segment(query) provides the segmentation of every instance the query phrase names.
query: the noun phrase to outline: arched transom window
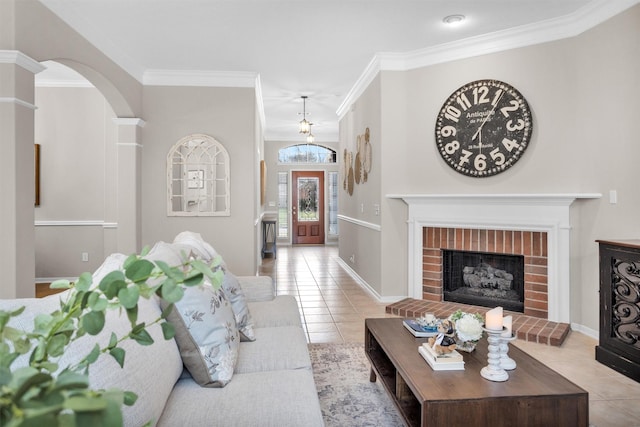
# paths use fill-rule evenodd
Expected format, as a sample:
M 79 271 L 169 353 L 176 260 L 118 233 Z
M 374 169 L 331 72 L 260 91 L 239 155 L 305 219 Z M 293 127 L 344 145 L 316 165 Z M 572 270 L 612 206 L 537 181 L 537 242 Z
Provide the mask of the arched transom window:
M 334 150 L 315 144 L 299 144 L 281 148 L 279 151 L 278 161 L 281 163 L 336 163 L 336 153 Z
M 167 157 L 167 170 L 168 208 L 167 215 L 172 216 L 230 216 L 230 208 L 229 157 L 225 148 L 217 140 L 210 136 L 202 134 L 193 134 L 180 139 L 171 149 Z

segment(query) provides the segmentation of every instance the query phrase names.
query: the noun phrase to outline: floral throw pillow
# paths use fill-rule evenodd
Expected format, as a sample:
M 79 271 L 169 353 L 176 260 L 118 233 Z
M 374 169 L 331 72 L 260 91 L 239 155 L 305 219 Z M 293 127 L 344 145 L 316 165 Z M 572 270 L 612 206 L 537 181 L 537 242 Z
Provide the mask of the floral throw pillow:
M 241 341 L 255 341 L 254 325 L 246 300 L 245 296 L 236 276 L 225 268 L 222 287 L 226 297 L 230 302 L 240 334 Z
M 183 363 L 197 383 L 204 387 L 223 387 L 231 381 L 237 360 L 239 348 L 239 335 L 233 311 L 222 288 L 216 290 L 208 283 L 201 286 L 186 288 L 183 298 L 177 302 L 168 319 L 174 326 L 176 331 L 175 338 L 179 348 Z

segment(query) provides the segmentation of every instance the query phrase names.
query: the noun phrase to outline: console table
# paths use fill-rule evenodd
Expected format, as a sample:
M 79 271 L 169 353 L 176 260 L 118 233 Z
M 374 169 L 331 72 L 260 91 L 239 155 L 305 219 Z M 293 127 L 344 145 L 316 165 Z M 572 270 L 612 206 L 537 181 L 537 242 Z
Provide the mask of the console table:
M 276 259 L 276 255 L 277 227 L 277 221 L 276 217 L 264 217 L 262 220 L 262 234 L 263 240 L 261 254 L 263 259 L 266 254 L 272 253 Z
M 468 427 L 472 426 L 511 427 L 588 426 L 588 393 L 573 383 L 514 346 L 510 347 L 509 356 L 517 362 L 517 368 L 509 373 L 509 380 L 504 382 L 492 382 L 481 377 L 480 370 L 487 365 L 487 339 L 481 340 L 473 353 L 463 353 L 465 371 L 433 371 L 418 352 L 418 347 L 427 339 L 417 339 L 402 326 L 402 318 L 365 319 L 365 352 L 371 364 L 371 381 L 381 381 L 408 426 L 452 426 Z
M 600 307 L 599 344 L 596 348 L 596 360 L 617 371 L 635 380 L 640 381 L 640 329 L 638 325 L 640 319 L 640 240 L 632 240 L 612 241 L 598 240 L 600 255 Z

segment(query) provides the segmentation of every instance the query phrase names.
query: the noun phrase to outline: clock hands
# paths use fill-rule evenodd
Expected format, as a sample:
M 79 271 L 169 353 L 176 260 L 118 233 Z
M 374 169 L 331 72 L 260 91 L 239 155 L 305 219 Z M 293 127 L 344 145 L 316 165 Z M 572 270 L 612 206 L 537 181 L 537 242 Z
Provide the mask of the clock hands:
M 472 141 L 474 141 L 478 135 L 480 135 L 483 127 L 488 120 L 493 114 L 498 105 L 500 100 L 504 94 L 504 91 L 502 91 L 499 96 L 490 112 L 486 115 L 481 124 L 476 132 L 472 137 Z M 481 150 L 481 142 L 479 145 Z

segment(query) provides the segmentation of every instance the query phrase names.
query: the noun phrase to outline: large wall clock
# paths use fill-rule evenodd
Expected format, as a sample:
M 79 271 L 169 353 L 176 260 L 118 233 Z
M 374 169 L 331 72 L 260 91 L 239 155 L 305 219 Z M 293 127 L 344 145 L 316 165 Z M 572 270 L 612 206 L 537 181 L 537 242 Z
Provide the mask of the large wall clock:
M 474 177 L 488 177 L 505 171 L 518 161 L 528 146 L 531 138 L 533 125 L 530 109 L 527 102 L 520 92 L 509 84 L 496 80 L 479 80 L 467 84 L 455 91 L 446 101 L 438 114 L 435 129 L 436 143 L 440 154 L 447 164 L 459 173 Z

